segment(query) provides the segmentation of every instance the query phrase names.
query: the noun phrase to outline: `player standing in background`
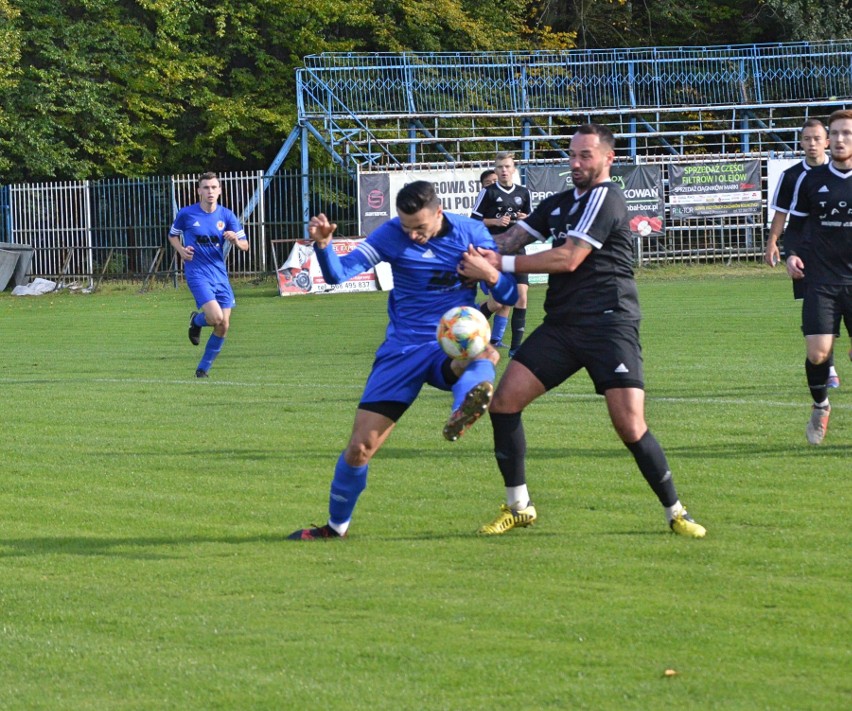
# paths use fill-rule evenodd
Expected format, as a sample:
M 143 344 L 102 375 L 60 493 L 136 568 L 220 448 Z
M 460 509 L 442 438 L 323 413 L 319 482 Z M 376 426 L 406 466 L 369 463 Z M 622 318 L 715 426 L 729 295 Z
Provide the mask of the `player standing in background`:
M 228 278 L 224 255 L 225 244 L 229 243 L 246 252 L 250 247 L 241 224 L 232 211 L 218 204 L 221 193 L 221 186 L 216 173 L 208 172 L 201 175 L 197 182 L 198 203 L 182 208 L 178 213 L 169 232 L 169 241 L 184 263 L 186 281 L 200 311 L 191 313 L 188 334 L 192 345 L 199 345 L 201 330 L 204 326 L 211 326 L 213 331 L 206 344 L 204 352 L 196 370 L 196 378 L 207 378 L 209 370 L 221 350 L 229 327 L 231 310 L 235 305 L 235 297 Z
M 818 445 L 823 442 L 827 430 L 831 409 L 827 394 L 828 364 L 843 319 L 848 334 L 852 339 L 852 110 L 837 110 L 829 118 L 829 148 L 831 160 L 828 164 L 802 173 L 795 186 L 788 230 L 808 230 L 810 241 L 806 256 L 802 256 L 795 245 L 787 245 L 787 271 L 793 279 L 806 278 L 802 315 L 803 331 L 806 341 L 805 373 L 813 401 L 811 413 L 806 429 L 806 437 L 811 444 Z
M 531 209 L 531 197 L 528 189 L 515 183 L 516 166 L 513 152 L 501 152 L 496 155 L 495 164 L 496 182 L 484 188 L 480 193 L 472 209 L 471 218 L 482 221 L 494 236 L 502 234 L 513 224 L 527 216 Z M 512 311 L 511 324 L 512 334 L 509 350 L 509 357 L 513 356 L 523 339 L 525 331 L 528 287 L 528 275 L 517 273 L 519 298 Z M 499 303 L 491 295 L 479 308 L 488 319 L 493 314 L 492 344 L 498 347 L 505 347 L 502 340 L 509 318 L 510 306 Z
M 681 535 L 702 539 L 707 532 L 688 515 L 679 499 L 664 451 L 648 428 L 644 415 L 643 361 L 639 336 L 640 312 L 633 270 L 633 242 L 624 194 L 610 179 L 610 168 L 614 159 L 615 139 L 610 129 L 594 123 L 580 126 L 570 143 L 569 156 L 574 188 L 556 194 L 541 202 L 530 216 L 496 238 L 503 254 L 482 252 L 492 266 L 504 272 L 541 272 L 550 274 L 544 307 L 545 320 L 524 342 L 507 367 L 497 387 L 490 411 L 494 434 L 494 453 L 505 484 L 506 501 L 496 519 L 480 528 L 480 533 L 494 535 L 532 524 L 538 515 L 530 499 L 525 474 L 526 440 L 521 417 L 526 406 L 585 367 L 598 393 L 604 395 L 612 424 L 664 508 L 670 529 Z M 545 240 L 554 237 L 553 248 L 540 254 L 509 256 L 534 240 Z
M 808 261 L 809 241 L 807 230 L 802 230 L 803 234 L 797 234 L 795 229 L 784 228 L 792 204 L 794 189 L 799 177 L 803 173 L 828 162 L 828 132 L 821 120 L 813 118 L 806 120 L 801 130 L 800 145 L 805 153 L 805 159 L 782 172 L 769 208 L 774 211 L 764 257 L 764 261 L 773 268 L 780 260 L 778 242 L 783 232 L 787 254 L 792 249 L 806 262 Z M 840 386 L 840 380 L 834 365 L 833 352 L 829 359 L 829 376 L 826 384 L 828 388 L 836 388 Z M 806 278 L 792 279 L 794 299 L 799 300 L 803 299 Z
M 367 483 L 368 465 L 425 384 L 453 393 L 453 411 L 443 430 L 443 437 L 453 442 L 486 412 L 492 396 L 498 352 L 490 345 L 480 356 L 469 361 L 452 360 L 443 352 L 435 334 L 442 315 L 453 306 L 475 306 L 476 283 L 460 276 L 457 269 L 463 254 L 479 269 L 479 276 L 500 299 L 511 304 L 518 298 L 515 279 L 494 269 L 476 252 L 476 248 L 497 249 L 493 239 L 480 223 L 460 215 L 445 213 L 432 183 L 418 180 L 403 187 L 396 196 L 397 217 L 377 228 L 352 252 L 339 259 L 330 243 L 336 227 L 322 214 L 311 218 L 308 229 L 325 280 L 332 284 L 341 283 L 385 260 L 391 265 L 395 285 L 388 298 L 389 321 L 384 342 L 379 347 L 358 408 L 349 443 L 337 460 L 331 485 L 328 522 L 324 526 L 297 530 L 288 537 L 294 541 L 345 537 L 357 500 Z
M 482 190 L 497 182 L 497 173 L 493 168 L 489 168 L 482 172 L 479 179 Z

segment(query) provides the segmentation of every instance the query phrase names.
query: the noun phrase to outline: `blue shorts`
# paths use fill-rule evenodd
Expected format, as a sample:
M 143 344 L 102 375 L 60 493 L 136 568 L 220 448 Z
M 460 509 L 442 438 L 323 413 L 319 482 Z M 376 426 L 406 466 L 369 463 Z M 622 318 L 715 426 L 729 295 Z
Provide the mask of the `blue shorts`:
M 236 303 L 234 294 L 230 285 L 227 281 L 223 282 L 211 282 L 205 279 L 193 280 L 187 279 L 187 284 L 196 302 L 197 307 L 200 308 L 206 303 L 215 299 L 223 309 L 230 309 L 234 307 Z
M 361 403 L 394 402 L 410 405 L 417 397 L 424 383 L 444 391 L 451 391 L 451 385 L 447 382 L 444 371 L 444 365 L 448 358 L 441 348 L 438 342 L 434 340 L 421 344 L 402 344 L 391 341 L 384 342 L 377 351 L 373 366 L 364 388 Z

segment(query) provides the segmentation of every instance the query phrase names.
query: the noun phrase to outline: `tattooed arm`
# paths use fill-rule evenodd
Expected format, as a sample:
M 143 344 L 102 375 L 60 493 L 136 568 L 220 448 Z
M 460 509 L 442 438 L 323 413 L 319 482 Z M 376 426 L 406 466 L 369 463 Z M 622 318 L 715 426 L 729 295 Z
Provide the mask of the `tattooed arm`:
M 536 241 L 536 238 L 525 229 L 516 223 L 505 232 L 493 237 L 500 250 L 501 254 L 517 254 L 523 247 Z

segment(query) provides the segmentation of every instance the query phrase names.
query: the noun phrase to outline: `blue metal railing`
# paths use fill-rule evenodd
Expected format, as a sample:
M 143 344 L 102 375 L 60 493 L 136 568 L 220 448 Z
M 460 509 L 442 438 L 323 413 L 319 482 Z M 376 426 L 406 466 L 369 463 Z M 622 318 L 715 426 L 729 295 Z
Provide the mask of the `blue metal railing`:
M 686 106 L 717 107 L 785 105 L 852 97 L 852 39 L 820 42 L 689 47 L 523 52 L 445 53 L 332 53 L 307 56 L 297 75 L 300 117 L 381 117 L 430 116 L 567 114 L 581 112 L 681 109 Z

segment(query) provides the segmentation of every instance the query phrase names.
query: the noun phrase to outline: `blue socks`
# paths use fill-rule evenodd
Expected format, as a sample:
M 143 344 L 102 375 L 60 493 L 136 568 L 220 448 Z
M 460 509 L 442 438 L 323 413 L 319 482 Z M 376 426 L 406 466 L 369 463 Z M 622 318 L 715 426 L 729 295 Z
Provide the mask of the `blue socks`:
M 192 321 L 194 326 L 200 327 L 204 327 L 208 326 L 204 312 L 202 311 L 196 313 L 193 317 Z
M 499 316 L 495 314 L 493 319 L 493 323 L 491 339 L 492 344 L 501 341 L 506 330 L 509 319 L 503 316 Z
M 464 370 L 456 383 L 452 386 L 453 402 L 452 410 L 454 411 L 460 407 L 466 394 L 475 386 L 483 381 L 494 382 L 496 375 L 495 366 L 490 360 L 484 359 L 478 359 L 470 363 Z
M 198 365 L 198 369 L 205 372 L 209 371 L 213 363 L 220 352 L 225 339 L 214 334 L 211 334 L 206 344 L 204 353 Z
M 340 454 L 336 465 L 330 491 L 329 506 L 329 523 L 338 525 L 347 523 L 351 518 L 360 493 L 366 488 L 367 480 L 368 465 L 353 467 L 345 463 L 344 454 Z

